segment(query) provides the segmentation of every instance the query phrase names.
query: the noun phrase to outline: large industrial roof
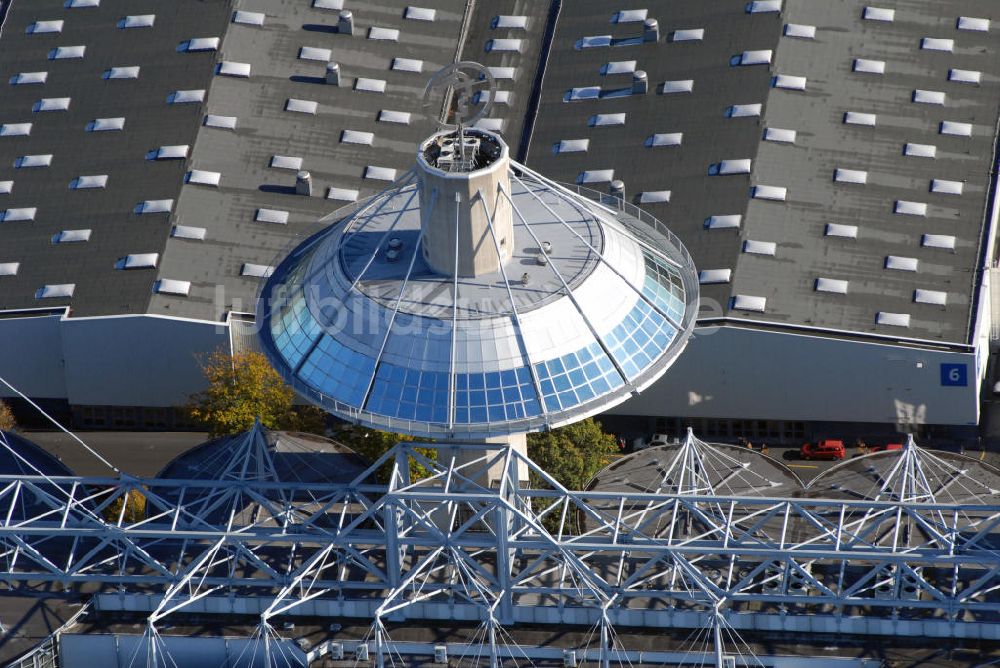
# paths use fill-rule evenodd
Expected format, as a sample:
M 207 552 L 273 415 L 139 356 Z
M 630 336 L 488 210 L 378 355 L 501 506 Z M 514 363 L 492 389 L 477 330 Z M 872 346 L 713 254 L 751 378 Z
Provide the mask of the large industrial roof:
M 581 0 L 562 4 L 553 24 L 549 3 L 498 2 L 465 4 L 439 1 L 346 3 L 354 18 L 353 36 L 338 31 L 339 2 L 247 0 L 126 3 L 116 0 L 75 8 L 61 0 L 12 0 L 0 36 L 0 79 L 45 82 L 6 84 L 0 104 L 0 194 L 0 287 L 0 310 L 72 305 L 74 315 L 154 313 L 215 320 L 227 309 L 248 311 L 261 279 L 285 251 L 316 229 L 317 219 L 387 185 L 371 177 L 409 168 L 416 145 L 433 129 L 418 102 L 427 75 L 459 57 L 493 67 L 500 92 L 485 127 L 503 132 L 515 156 L 549 177 L 605 190 L 610 173 L 625 184 L 626 199 L 649 210 L 679 234 L 703 272 L 703 315 L 952 343 L 968 343 L 988 200 L 1000 88 L 996 65 L 998 7 L 989 0 L 879 2 L 873 9 L 895 9 L 892 21 L 866 19 L 866 1 L 762 3 L 728 0 L 648 6 Z M 312 173 L 313 197 L 292 194 L 297 169 Z M 342 86 L 324 84 L 327 60 L 340 63 Z M 642 17 L 658 20 L 659 40 L 644 43 Z M 634 70 L 646 71 L 649 93 L 631 94 Z

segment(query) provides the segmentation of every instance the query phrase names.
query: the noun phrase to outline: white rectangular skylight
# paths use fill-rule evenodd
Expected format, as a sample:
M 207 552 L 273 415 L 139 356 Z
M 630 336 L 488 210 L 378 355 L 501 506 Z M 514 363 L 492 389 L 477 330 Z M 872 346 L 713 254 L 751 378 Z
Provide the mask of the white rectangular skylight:
M 946 93 L 939 91 L 934 91 L 919 89 L 913 91 L 912 100 L 915 103 L 931 104 L 940 105 L 944 105 L 946 100 Z
M 567 140 L 563 140 L 556 144 L 554 152 L 557 154 L 576 152 L 584 152 L 588 150 L 589 146 L 589 139 L 571 139 Z
M 830 236 L 855 239 L 858 234 L 858 227 L 855 225 L 848 225 L 844 224 L 828 223 L 825 228 L 825 236 Z
M 25 32 L 28 34 L 38 34 L 61 33 L 64 25 L 64 20 L 44 20 L 42 21 L 36 21 L 28 25 Z
M 371 145 L 374 139 L 375 133 L 351 130 L 343 130 L 341 136 L 340 141 L 343 143 L 367 145 Z
M 174 201 L 173 199 L 159 199 L 157 200 L 146 200 L 138 204 L 136 208 L 136 213 L 141 214 L 147 214 L 170 213 L 172 209 Z
M 422 72 L 424 64 L 423 60 L 408 58 L 395 57 L 392 62 L 391 69 L 397 71 L 411 72 L 418 73 Z
M 138 254 L 130 254 L 125 257 L 121 268 L 128 270 L 131 269 L 154 268 L 158 265 L 159 253 L 140 253 Z
M 978 71 L 962 69 L 953 69 L 949 69 L 948 80 L 954 82 L 976 84 L 981 84 L 982 73 Z
M 611 61 L 602 66 L 600 73 L 606 75 L 629 74 L 635 72 L 637 65 L 637 60 L 627 60 L 625 61 Z
M 248 78 L 251 74 L 251 64 L 232 61 L 221 61 L 217 67 L 217 73 L 222 76 L 227 76 L 239 78 Z
M 926 216 L 927 208 L 927 203 L 899 200 L 897 200 L 894 205 L 894 213 L 903 215 Z
M 972 135 L 973 124 L 951 121 L 941 121 L 939 128 L 939 133 L 943 135 L 965 136 L 967 137 Z
M 844 123 L 848 124 L 868 126 L 875 126 L 877 121 L 877 114 L 859 112 L 847 111 L 844 116 Z
M 284 210 L 280 210 L 264 208 L 258 208 L 255 217 L 255 221 L 276 224 L 287 224 L 289 216 L 289 212 Z
M 155 20 L 155 14 L 145 14 L 143 15 L 132 15 L 126 16 L 119 22 L 118 27 L 122 29 L 141 28 L 150 28 L 154 26 Z
M 944 306 L 947 302 L 947 293 L 943 291 L 939 291 L 924 289 L 916 289 L 914 292 L 914 302 L 927 304 Z
M 766 308 L 766 298 L 759 296 L 737 294 L 733 297 L 732 304 L 732 309 L 757 312 L 765 312 Z
M 409 112 L 386 110 L 380 110 L 378 118 L 378 121 L 385 122 L 408 125 L 410 123 L 411 113 Z
M 794 90 L 805 90 L 807 82 L 806 77 L 778 74 L 773 79 L 773 87 L 781 89 Z
M 264 13 L 241 10 L 237 10 L 234 14 L 233 19 L 233 23 L 257 26 L 263 26 L 266 18 Z
M 0 276 L 13 276 L 17 275 L 19 269 L 20 263 L 18 262 L 0 262 Z
M 62 97 L 60 98 L 43 98 L 33 105 L 33 112 L 65 111 L 69 109 L 71 98 L 67 97 Z
M 422 21 L 434 21 L 436 17 L 436 10 L 434 9 L 410 6 L 405 9 L 404 16 L 405 19 Z
M 936 154 L 936 146 L 934 145 L 914 143 L 906 143 L 903 152 L 905 156 L 931 158 L 935 158 Z
M 303 162 L 303 158 L 294 156 L 272 155 L 269 166 L 273 168 L 295 170 L 297 171 L 302 169 Z
M 745 240 L 743 246 L 743 252 L 745 253 L 772 256 L 776 255 L 776 243 L 772 242 L 751 240 Z
M 683 133 L 679 132 L 675 132 L 671 133 L 661 133 L 653 134 L 648 140 L 647 145 L 651 147 L 681 146 L 683 137 Z
M 961 30 L 985 32 L 990 30 L 990 20 L 986 18 L 967 17 L 962 16 L 958 18 L 957 25 L 957 29 Z
M 728 283 L 731 281 L 732 269 L 727 268 L 723 269 L 717 269 L 701 270 L 699 273 L 699 284 L 715 284 Z
M 176 104 L 199 103 L 204 100 L 206 91 L 203 89 L 197 89 L 193 90 L 181 90 L 172 92 L 167 98 L 167 104 Z
M 222 173 L 204 170 L 190 170 L 187 174 L 185 179 L 186 183 L 198 185 L 204 185 L 216 187 L 219 185 Z
M 762 104 L 757 103 L 755 104 L 736 104 L 728 108 L 727 115 L 732 118 L 749 117 L 760 117 L 762 110 Z
M 689 93 L 693 91 L 694 80 L 687 80 L 664 81 L 662 92 L 664 94 Z
M 671 41 L 674 42 L 699 41 L 704 40 L 705 28 L 696 28 L 694 29 L 679 29 L 674 31 L 671 36 Z
M 486 41 L 485 52 L 520 52 L 522 48 L 523 39 L 507 38 L 496 38 Z
M 918 270 L 919 263 L 917 258 L 890 255 L 885 258 L 885 268 L 893 270 L 915 272 Z
M 119 131 L 123 130 L 125 123 L 125 117 L 116 117 L 114 118 L 99 118 L 89 122 L 86 127 L 86 131 L 91 132 L 114 131 Z
M 863 18 L 867 20 L 890 22 L 894 21 L 895 10 L 891 9 L 869 6 L 864 9 Z
M 48 57 L 51 60 L 66 59 L 80 59 L 84 57 L 86 49 L 86 45 L 79 45 L 77 46 L 63 46 L 57 47 L 49 52 Z
M 644 191 L 639 194 L 639 200 L 640 204 L 667 203 L 671 200 L 671 190 L 658 190 L 656 191 Z
M 52 237 L 52 243 L 56 244 L 67 243 L 81 243 L 88 242 L 92 235 L 92 229 L 77 229 L 73 230 L 63 230 Z
M 624 125 L 626 120 L 626 113 L 612 113 L 610 114 L 597 114 L 589 118 L 588 125 L 592 127 L 614 126 L 619 125 Z
M 473 103 L 478 104 L 485 103 L 490 100 L 492 94 L 494 104 L 509 104 L 511 91 L 499 90 L 495 91 L 495 95 L 490 91 L 478 91 L 473 97 Z
M 100 7 L 100 0 L 67 0 L 65 6 L 68 8 L 85 8 Z
M 797 24 L 790 23 L 785 25 L 784 30 L 784 36 L 789 37 L 811 39 L 815 38 L 817 28 L 813 25 Z
M 516 69 L 515 67 L 500 67 L 498 66 L 494 67 L 492 66 L 487 68 L 488 70 L 495 80 L 511 80 L 515 79 Z
M 0 137 L 28 136 L 31 132 L 33 123 L 8 123 L 6 124 L 0 124 Z
M 780 12 L 782 4 L 781 0 L 754 0 L 746 6 L 746 11 L 749 13 L 757 13 Z
M 274 270 L 272 266 L 249 263 L 244 263 L 241 268 L 241 275 L 244 276 L 265 278 L 270 277 Z
M 51 165 L 53 158 L 53 154 L 37 154 L 35 155 L 27 155 L 16 158 L 14 166 L 18 169 L 23 168 L 34 168 L 47 167 Z
M 935 38 L 925 37 L 921 39 L 920 48 L 923 50 L 928 50 L 952 52 L 954 49 L 954 40 L 946 38 Z
M 497 133 L 502 132 L 505 122 L 504 118 L 482 118 L 474 123 L 473 127 Z
M 316 101 L 307 100 L 292 98 L 288 98 L 286 101 L 285 110 L 291 112 L 309 114 L 316 114 L 318 109 L 318 102 Z
M 741 226 L 742 215 L 738 214 L 730 214 L 726 215 L 713 215 L 706 219 L 705 226 L 708 229 L 714 229 L 737 228 Z
M 47 72 L 24 72 L 13 75 L 9 80 L 10 85 L 44 84 L 47 79 Z
M 0 181 L 0 195 L 10 194 L 13 190 L 14 180 L 6 180 L 4 181 Z
M 121 66 L 119 67 L 111 67 L 102 74 L 102 78 L 107 80 L 124 79 L 138 79 L 140 72 L 140 66 Z
M 339 11 L 344 8 L 344 0 L 313 0 L 312 5 L 315 8 L 328 10 Z
M 961 195 L 964 189 L 964 185 L 962 181 L 947 180 L 939 179 L 933 179 L 930 183 L 930 191 L 935 193 L 955 195 Z
M 166 294 L 182 296 L 188 296 L 192 282 L 165 278 L 161 278 L 156 281 L 154 289 L 157 294 Z
M 205 126 L 223 129 L 235 130 L 237 126 L 238 117 L 234 116 L 226 116 L 210 114 L 205 116 L 204 124 Z
M 843 183 L 866 184 L 868 175 L 867 171 L 837 168 L 834 173 L 834 181 Z
M 360 194 L 358 190 L 353 189 L 330 187 L 327 192 L 326 199 L 333 200 L 353 202 L 357 200 Z
M 576 182 L 580 184 L 601 183 L 613 181 L 614 175 L 614 169 L 597 169 L 595 170 L 585 170 L 578 175 Z
M 845 280 L 820 277 L 816 279 L 815 285 L 815 289 L 817 292 L 821 292 L 841 294 L 845 294 L 848 292 L 849 282 Z
M 903 327 L 909 327 L 910 323 L 910 314 L 904 313 L 897 313 L 878 311 L 876 318 L 876 323 L 879 325 L 883 325 Z
M 359 77 L 356 80 L 354 89 L 358 91 L 378 93 L 384 93 L 386 89 L 386 81 L 379 79 Z
M 491 28 L 496 29 L 525 29 L 527 25 L 527 16 L 521 15 L 498 15 L 493 18 L 491 22 Z
M 773 56 L 773 50 L 749 50 L 747 51 L 743 51 L 738 60 L 738 65 L 749 65 L 770 64 Z
M 797 132 L 796 130 L 776 128 L 767 128 L 764 133 L 763 138 L 765 141 L 769 141 L 787 143 L 795 143 Z
M 188 52 L 217 51 L 220 43 L 220 38 L 216 37 L 204 37 L 200 38 L 195 38 L 188 40 L 184 46 L 184 50 Z
M 101 189 L 106 188 L 108 180 L 108 175 L 85 175 L 78 177 L 71 182 L 69 187 L 74 190 L 95 189 Z
M 206 228 L 180 225 L 175 225 L 171 233 L 171 236 L 176 238 L 192 240 L 204 240 L 207 232 Z
M 921 240 L 921 245 L 924 247 L 937 248 L 951 250 L 955 250 L 956 237 L 951 235 L 929 234 L 923 234 Z
M 757 185 L 752 188 L 752 198 L 757 199 L 780 201 L 785 201 L 787 196 L 787 188 L 783 187 L 766 185 Z
M 152 157 L 157 160 L 180 159 L 186 159 L 189 154 L 189 145 L 166 145 L 158 148 Z
M 400 32 L 398 29 L 373 26 L 369 30 L 368 39 L 373 40 L 398 41 Z
M 306 46 L 302 46 L 299 51 L 298 58 L 304 60 L 309 60 L 327 62 L 331 60 L 332 54 L 332 50 L 326 48 Z
M 648 10 L 644 8 L 640 9 L 621 10 L 612 14 L 611 23 L 626 23 L 641 22 L 645 21 L 648 15 Z
M 61 298 L 71 298 L 75 290 L 75 284 L 49 284 L 44 286 L 37 291 L 35 295 L 36 299 Z
M 601 86 L 588 86 L 586 87 L 577 87 L 570 89 L 564 97 L 564 101 L 594 100 L 599 99 L 602 90 Z
M 20 208 L 12 208 L 4 210 L 0 210 L 0 221 L 5 222 L 20 222 L 33 221 L 37 212 L 37 207 L 24 207 Z
M 745 174 L 750 173 L 752 165 L 752 159 L 734 159 L 722 160 L 718 165 L 718 175 L 724 175 Z
M 868 59 L 856 58 L 853 64 L 853 72 L 879 74 L 884 74 L 886 65 L 885 61 Z
M 364 178 L 385 181 L 394 181 L 396 178 L 397 170 L 392 168 L 368 165 L 365 170 Z

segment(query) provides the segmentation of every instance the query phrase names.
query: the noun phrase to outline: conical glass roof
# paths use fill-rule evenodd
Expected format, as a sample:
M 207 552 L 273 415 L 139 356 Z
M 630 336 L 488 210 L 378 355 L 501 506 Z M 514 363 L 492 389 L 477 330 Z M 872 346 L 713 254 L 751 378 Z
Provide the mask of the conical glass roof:
M 659 378 L 685 346 L 697 313 L 698 285 L 693 262 L 681 243 L 659 222 L 623 201 L 561 186 L 510 160 L 509 188 L 471 196 L 510 202 L 513 238 L 501 237 L 492 221 L 486 249 L 504 258 L 497 271 L 474 276 L 448 275 L 432 270 L 427 258 L 427 232 L 421 224 L 420 170 L 410 171 L 385 191 L 361 203 L 292 252 L 273 272 L 257 305 L 263 348 L 275 366 L 301 395 L 341 417 L 381 429 L 446 439 L 476 439 L 544 429 L 579 420 L 621 402 Z

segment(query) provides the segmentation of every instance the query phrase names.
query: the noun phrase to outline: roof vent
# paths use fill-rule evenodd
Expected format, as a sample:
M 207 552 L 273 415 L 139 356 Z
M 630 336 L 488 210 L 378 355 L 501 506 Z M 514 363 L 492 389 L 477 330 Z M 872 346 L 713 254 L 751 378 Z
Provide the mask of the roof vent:
M 547 256 L 543 253 L 536 254 L 536 263 L 540 266 L 547 266 L 548 262 Z
M 386 261 L 391 262 L 395 262 L 399 259 L 401 254 L 399 250 L 390 249 L 385 252 Z
M 338 19 L 337 31 L 341 34 L 354 35 L 354 24 L 352 11 L 344 10 L 340 12 Z
M 609 191 L 611 196 L 622 199 L 624 199 L 625 193 L 625 186 L 624 181 L 619 179 L 615 179 L 610 182 Z
M 310 172 L 302 170 L 296 173 L 295 193 L 299 195 L 312 196 L 313 187 Z
M 522 285 L 528 285 L 530 282 L 530 275 L 526 272 L 525 271 L 522 275 L 521 280 Z
M 643 29 L 643 42 L 658 42 L 659 38 L 659 28 L 657 19 L 653 18 L 648 18 L 644 20 Z
M 401 239 L 397 238 L 391 238 L 388 243 L 388 247 L 390 250 L 394 250 L 398 251 L 402 249 L 403 243 Z
M 326 84 L 341 87 L 341 76 L 339 63 L 333 62 L 328 62 L 326 66 L 326 76 L 325 78 Z
M 552 248 L 552 243 L 548 241 L 543 241 L 541 244 L 542 249 L 546 255 L 551 254 Z
M 646 94 L 648 91 L 648 76 L 644 70 L 638 70 L 633 73 L 632 82 L 632 94 Z

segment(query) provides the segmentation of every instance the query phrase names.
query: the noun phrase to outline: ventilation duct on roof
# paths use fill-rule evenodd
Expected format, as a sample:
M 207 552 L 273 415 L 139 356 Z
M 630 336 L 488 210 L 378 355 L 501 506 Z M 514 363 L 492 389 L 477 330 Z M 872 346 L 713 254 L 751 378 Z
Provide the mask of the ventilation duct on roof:
M 335 62 L 328 62 L 326 66 L 325 82 L 329 85 L 337 86 L 341 86 L 341 70 L 339 64 Z
M 638 70 L 633 73 L 632 82 L 632 94 L 646 94 L 648 91 L 648 78 L 647 73 L 643 70 Z
M 352 12 L 348 10 L 344 10 L 339 13 L 338 18 L 337 31 L 339 34 L 354 35 L 354 21 Z
M 304 196 L 311 197 L 313 193 L 313 183 L 311 178 L 311 174 L 307 171 L 300 171 L 296 173 L 295 194 Z
M 650 43 L 654 43 L 658 42 L 660 36 L 658 22 L 655 18 L 648 18 L 644 21 L 643 30 L 643 42 Z

